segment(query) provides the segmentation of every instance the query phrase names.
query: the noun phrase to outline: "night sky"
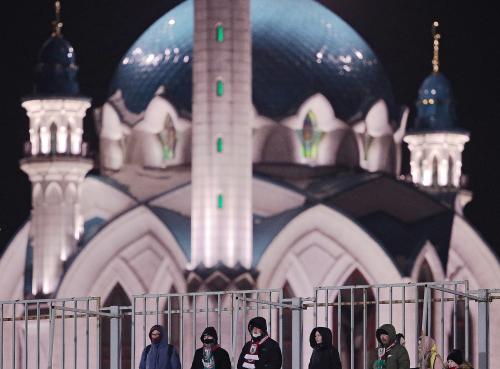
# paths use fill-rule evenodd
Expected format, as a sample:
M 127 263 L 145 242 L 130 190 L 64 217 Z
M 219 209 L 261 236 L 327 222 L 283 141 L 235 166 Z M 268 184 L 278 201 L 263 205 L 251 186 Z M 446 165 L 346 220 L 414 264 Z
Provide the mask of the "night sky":
M 440 20 L 442 37 L 441 70 L 449 79 L 454 89 L 458 112 L 458 125 L 471 131 L 471 141 L 465 147 L 463 172 L 469 176 L 469 188 L 474 192 L 474 200 L 465 208 L 465 215 L 500 256 L 500 195 L 498 177 L 500 150 L 500 34 L 495 12 L 478 1 L 406 0 L 321 0 L 323 4 L 331 9 L 359 32 L 377 54 L 389 77 L 397 103 L 413 107 L 419 85 L 431 71 L 432 48 L 431 25 L 433 20 Z M 33 72 L 40 47 L 50 34 L 53 15 L 53 2 L 45 0 L 17 0 L 10 3 L 14 11 L 2 11 L 2 80 L 0 152 L 0 252 L 27 218 L 30 210 L 30 184 L 26 175 L 20 171 L 18 162 L 22 155 L 23 144 L 28 138 L 28 120 L 19 100 L 33 89 Z M 93 99 L 93 106 L 100 106 L 106 101 L 109 86 L 114 70 L 120 59 L 142 32 L 158 18 L 181 1 L 163 0 L 62 0 L 63 35 L 73 44 L 80 68 L 79 77 L 81 92 Z M 85 122 L 85 138 L 95 152 L 98 148 L 91 111 Z

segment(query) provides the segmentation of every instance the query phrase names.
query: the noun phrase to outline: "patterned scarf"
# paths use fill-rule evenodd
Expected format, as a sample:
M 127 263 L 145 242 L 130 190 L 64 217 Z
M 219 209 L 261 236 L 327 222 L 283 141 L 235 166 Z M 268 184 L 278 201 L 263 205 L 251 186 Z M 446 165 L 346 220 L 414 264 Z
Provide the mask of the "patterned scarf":
M 249 348 L 249 350 L 247 354 L 245 354 L 244 358 L 243 367 L 249 369 L 255 369 L 255 361 L 259 360 L 259 356 L 258 356 L 260 344 L 261 345 L 270 337 L 266 335 L 267 336 L 263 337 L 260 341 L 256 342 L 252 342 L 252 343 Z

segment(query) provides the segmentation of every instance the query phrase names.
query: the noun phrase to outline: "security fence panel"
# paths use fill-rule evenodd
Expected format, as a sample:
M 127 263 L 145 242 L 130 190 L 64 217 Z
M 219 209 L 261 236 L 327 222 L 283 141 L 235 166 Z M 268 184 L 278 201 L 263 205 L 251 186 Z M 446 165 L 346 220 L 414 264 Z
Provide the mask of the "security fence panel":
M 163 325 L 169 342 L 178 350 L 183 368 L 191 366 L 195 350 L 201 346 L 200 338 L 204 329 L 209 326 L 215 327 L 218 333 L 219 343 L 223 348 L 227 350 L 235 367 L 242 347 L 250 338 L 247 328 L 249 320 L 259 315 L 266 319 L 269 335 L 281 343 L 282 339 L 282 304 L 283 294 L 281 289 L 265 289 L 261 290 L 231 291 L 188 293 L 150 294 L 133 296 L 130 312 L 123 314 L 131 316 L 130 364 L 131 369 L 138 367 L 142 351 L 150 343 L 149 332 L 152 326 L 158 324 Z
M 313 302 L 304 305 L 313 309 L 312 316 L 308 312 L 304 318 L 304 335 L 308 335 L 314 326 L 323 326 L 332 329 L 335 345 L 338 349 L 344 369 L 370 369 L 377 356 L 376 348 L 379 344 L 376 337 L 376 329 L 385 324 L 392 324 L 409 353 L 412 367 L 419 366 L 418 344 L 420 336 L 430 336 L 435 340 L 441 356 L 445 358 L 448 351 L 454 348 L 462 348 L 467 358 L 471 356 L 470 312 L 467 281 L 448 282 L 410 283 L 319 287 L 315 288 Z M 304 356 L 308 359 L 311 349 L 304 344 Z
M 99 318 L 90 311 L 99 311 L 99 298 L 87 298 L 49 299 L 30 300 L 0 301 L 0 369 L 81 369 L 98 368 L 97 364 L 99 352 Z

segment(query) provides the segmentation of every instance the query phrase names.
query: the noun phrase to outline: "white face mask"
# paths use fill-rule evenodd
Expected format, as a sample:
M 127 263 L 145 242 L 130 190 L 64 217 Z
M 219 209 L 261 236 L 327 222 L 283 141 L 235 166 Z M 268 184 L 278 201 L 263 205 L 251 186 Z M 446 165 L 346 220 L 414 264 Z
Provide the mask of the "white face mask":
M 252 333 L 252 337 L 254 338 L 258 338 L 261 337 L 262 333 Z

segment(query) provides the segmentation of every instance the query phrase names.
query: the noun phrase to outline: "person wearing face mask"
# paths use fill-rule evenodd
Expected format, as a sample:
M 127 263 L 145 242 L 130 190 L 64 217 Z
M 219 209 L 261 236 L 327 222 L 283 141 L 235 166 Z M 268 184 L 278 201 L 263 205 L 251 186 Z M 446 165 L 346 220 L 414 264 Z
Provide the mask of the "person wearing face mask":
M 174 346 L 168 344 L 167 335 L 165 334 L 163 326 L 159 325 L 155 325 L 150 328 L 149 337 L 152 343 L 145 347 L 142 353 L 140 362 L 139 369 L 181 369 L 181 366 L 178 353 Z
M 310 334 L 310 344 L 313 349 L 313 352 L 310 359 L 309 369 L 342 369 L 342 366 L 337 348 L 332 345 L 332 333 L 330 329 L 325 327 L 315 327 Z
M 278 343 L 269 337 L 267 330 L 267 321 L 262 317 L 254 317 L 248 324 L 248 329 L 252 339 L 245 344 L 241 352 L 237 365 L 237 369 L 280 369 L 282 365 L 282 354 Z
M 195 351 L 191 369 L 231 369 L 231 363 L 229 355 L 227 351 L 220 347 L 218 343 L 218 337 L 216 329 L 213 327 L 207 327 L 203 332 L 200 339 L 203 344 L 203 346 Z

